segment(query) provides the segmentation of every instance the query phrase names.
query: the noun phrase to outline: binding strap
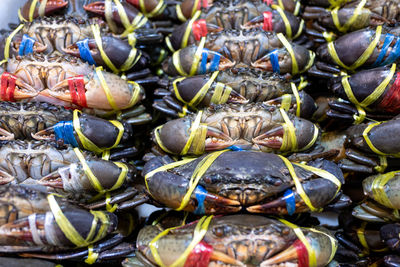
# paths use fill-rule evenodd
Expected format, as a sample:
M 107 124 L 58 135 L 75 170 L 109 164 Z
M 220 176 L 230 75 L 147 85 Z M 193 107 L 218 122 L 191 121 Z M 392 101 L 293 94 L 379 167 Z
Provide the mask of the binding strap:
M 15 101 L 14 95 L 16 86 L 16 82 L 17 78 L 16 76 L 11 74 L 7 72 L 3 72 L 1 75 L 1 79 L 0 98 L 2 101 Z
M 361 102 L 358 101 L 353 92 L 349 82 L 348 80 L 349 76 L 344 76 L 342 79 L 342 85 L 346 94 L 346 95 L 350 101 L 354 104 L 359 106 L 363 108 L 367 107 L 376 101 L 380 97 L 381 97 L 390 81 L 394 75 L 396 68 L 396 64 L 393 64 L 390 70 L 390 72 L 378 87 L 369 95 Z
M 79 116 L 82 112 L 78 110 L 74 110 L 73 113 L 73 123 L 74 129 L 79 138 L 79 140 L 81 143 L 84 149 L 95 152 L 96 153 L 101 153 L 105 151 L 106 150 L 110 150 L 116 147 L 120 142 L 124 132 L 124 128 L 121 122 L 114 120 L 110 120 L 109 122 L 113 124 L 118 130 L 118 134 L 114 143 L 111 147 L 101 148 L 94 144 L 90 139 L 85 136 L 81 130 Z
M 78 247 L 84 247 L 94 243 L 105 237 L 107 234 L 107 229 L 110 223 L 105 213 L 101 211 L 89 211 L 94 216 L 92 223 L 91 228 L 86 238 L 82 237 L 82 236 L 71 223 L 65 215 L 58 204 L 53 194 L 48 194 L 47 198 L 50 208 L 56 222 L 60 229 L 69 241 Z M 100 223 L 100 227 L 97 231 L 99 222 Z M 96 236 L 96 229 L 98 234 Z
M 184 252 L 179 256 L 177 260 L 170 265 L 168 267 L 175 267 L 184 266 L 187 259 L 193 250 L 202 240 L 207 232 L 209 226 L 213 216 L 205 216 L 200 219 L 197 223 L 193 233 L 193 239 L 186 248 Z M 182 226 L 178 226 L 176 227 L 168 228 L 157 235 L 154 239 L 150 241 L 149 246 L 151 252 L 153 257 L 157 264 L 161 267 L 167 267 L 163 262 L 158 252 L 158 246 L 157 242 L 163 237 L 167 235 L 171 231 Z
M 150 11 L 148 12 L 146 8 L 146 5 L 145 0 L 138 0 L 138 5 L 135 6 L 137 6 L 141 9 L 140 10 L 146 17 L 151 18 L 161 15 L 164 11 L 167 6 L 164 1 L 165 0 L 158 0 L 158 4 Z
M 79 75 L 77 76 L 71 77 L 67 79 L 72 103 L 78 106 L 86 108 L 88 107 L 87 105 L 85 89 L 85 84 L 84 80 L 83 75 Z
M 340 22 L 338 12 L 340 8 L 340 6 L 336 6 L 333 10 L 329 11 L 331 12 L 332 19 L 337 29 L 341 32 L 347 32 L 351 25 L 357 20 L 359 15 L 361 14 L 362 10 L 367 2 L 367 0 L 361 0 L 360 2 L 355 9 L 353 14 L 351 18 L 347 21 L 346 21 L 344 25 L 341 25 Z
M 363 65 L 369 58 L 373 53 L 375 49 L 378 46 L 382 32 L 382 26 L 378 26 L 376 30 L 375 37 L 373 40 L 359 58 L 350 66 L 345 65 L 340 59 L 336 51 L 334 42 L 329 42 L 327 47 L 330 55 L 335 62 L 335 63 L 348 70 L 352 70 L 353 71 Z
M 292 178 L 297 192 L 303 201 L 311 211 L 316 212 L 321 212 L 323 208 L 318 208 L 314 207 L 311 201 L 308 196 L 305 192 L 301 183 L 294 169 L 293 164 L 307 171 L 309 171 L 316 175 L 320 177 L 328 180 L 336 185 L 337 189 L 335 195 L 336 196 L 340 190 L 341 186 L 341 182 L 337 177 L 330 173 L 322 169 L 317 168 L 303 164 L 296 163 L 292 163 L 286 158 L 280 155 L 278 155 L 282 160 L 286 166 Z
M 196 72 L 198 68 L 198 66 L 202 57 L 203 49 L 205 44 L 206 38 L 202 37 L 201 41 L 197 47 L 189 73 L 186 73 L 183 69 L 180 60 L 180 54 L 181 50 L 174 52 L 172 58 L 173 64 L 177 71 L 181 76 L 192 76 L 197 73 Z
M 10 49 L 12 40 L 17 33 L 24 27 L 24 24 L 20 24 L 7 38 L 5 44 L 4 52 L 4 56 L 5 60 L 8 60 L 10 57 Z
M 28 20 L 23 17 L 22 15 L 21 8 L 18 10 L 18 15 L 19 19 L 23 22 L 32 22 L 34 18 L 34 14 L 36 6 L 37 6 L 38 0 L 32 0 L 31 4 L 29 8 Z M 41 17 L 45 16 L 45 10 L 48 0 L 41 0 L 39 5 L 38 14 Z

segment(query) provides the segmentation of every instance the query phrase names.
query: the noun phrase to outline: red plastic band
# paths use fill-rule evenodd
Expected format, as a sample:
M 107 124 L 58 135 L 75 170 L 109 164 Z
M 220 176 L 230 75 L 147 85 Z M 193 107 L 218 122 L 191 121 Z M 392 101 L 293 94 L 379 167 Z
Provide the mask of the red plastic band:
M 263 0 L 263 2 L 267 4 L 269 6 L 273 4 L 273 0 Z
M 308 251 L 304 244 L 300 240 L 296 240 L 293 244 L 296 250 L 298 261 L 298 267 L 309 267 Z
M 202 240 L 201 242 L 197 244 L 189 255 L 185 262 L 184 267 L 207 267 L 209 263 L 213 249 L 213 247 Z
M 14 96 L 16 81 L 17 77 L 7 72 L 4 72 L 1 76 L 1 82 L 0 95 L 0 99 L 4 101 L 15 101 Z
M 268 11 L 264 12 L 263 13 L 264 21 L 263 26 L 263 30 L 266 31 L 273 31 L 272 14 L 272 12 Z
M 390 88 L 384 95 L 379 105 L 379 107 L 388 112 L 394 113 L 398 113 L 400 110 L 400 72 L 396 72 L 396 79 Z
M 208 0 L 200 0 L 198 3 L 197 10 L 200 10 L 203 6 L 203 8 L 207 8 L 208 6 Z
M 192 29 L 193 34 L 196 41 L 202 40 L 201 39 L 202 37 L 206 37 L 208 33 L 206 21 L 205 19 L 201 19 L 193 22 Z
M 127 0 L 127 2 L 135 6 L 136 7 L 140 6 L 139 5 L 139 0 Z
M 72 101 L 73 104 L 83 107 L 87 107 L 86 97 L 85 93 L 84 84 L 83 74 L 78 76 L 72 77 L 68 79 L 68 83 Z

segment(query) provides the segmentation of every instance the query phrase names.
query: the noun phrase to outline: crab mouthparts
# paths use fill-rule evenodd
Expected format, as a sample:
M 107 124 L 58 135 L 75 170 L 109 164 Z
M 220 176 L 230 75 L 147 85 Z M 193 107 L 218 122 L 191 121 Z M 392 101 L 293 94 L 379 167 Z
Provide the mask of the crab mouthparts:
M 245 98 L 245 97 L 233 90 L 232 90 L 227 101 L 227 103 L 241 104 L 245 104 L 249 102 L 249 100 Z
M 270 130 L 265 133 L 254 138 L 253 137 L 253 142 L 258 145 L 265 146 L 274 149 L 280 149 L 282 145 L 283 141 L 283 136 L 285 131 L 283 126 L 279 126 Z

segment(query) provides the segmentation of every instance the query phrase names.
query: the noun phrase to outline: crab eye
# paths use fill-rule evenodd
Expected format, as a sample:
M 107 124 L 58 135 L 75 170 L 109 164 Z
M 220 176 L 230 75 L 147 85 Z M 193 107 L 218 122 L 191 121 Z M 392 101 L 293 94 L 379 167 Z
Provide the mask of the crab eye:
M 214 234 L 218 237 L 222 237 L 226 234 L 225 233 L 224 227 L 217 227 L 219 228 L 215 228 L 213 231 Z

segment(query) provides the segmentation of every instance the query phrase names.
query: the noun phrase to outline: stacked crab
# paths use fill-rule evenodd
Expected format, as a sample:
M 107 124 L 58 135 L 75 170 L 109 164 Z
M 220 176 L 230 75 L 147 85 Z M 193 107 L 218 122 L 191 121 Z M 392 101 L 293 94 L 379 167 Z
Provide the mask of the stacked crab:
M 0 32 L 0 215 L 0 253 L 16 263 L 22 257 L 47 259 L 55 263 L 86 262 L 130 266 L 338 266 L 398 265 L 399 238 L 400 202 L 398 192 L 400 147 L 398 134 L 400 105 L 400 79 L 396 64 L 400 54 L 399 30 L 400 6 L 396 1 L 358 0 L 308 0 L 195 0 L 173 1 L 153 0 L 28 0 L 19 10 L 20 23 Z M 339 215 L 339 225 L 323 228 L 315 216 L 326 211 Z M 143 203 L 166 209 L 140 219 L 134 210 Z

